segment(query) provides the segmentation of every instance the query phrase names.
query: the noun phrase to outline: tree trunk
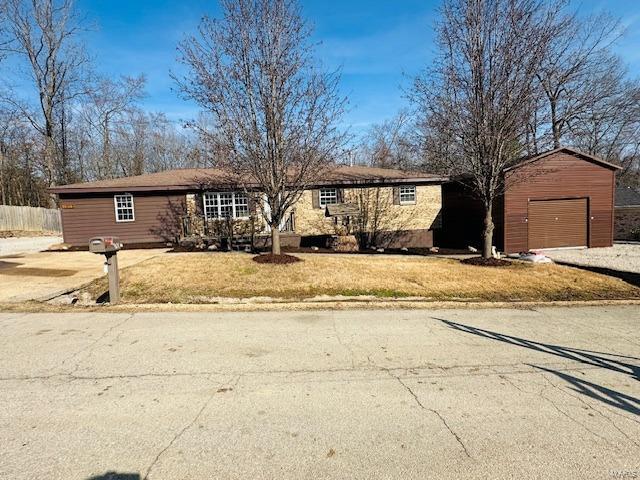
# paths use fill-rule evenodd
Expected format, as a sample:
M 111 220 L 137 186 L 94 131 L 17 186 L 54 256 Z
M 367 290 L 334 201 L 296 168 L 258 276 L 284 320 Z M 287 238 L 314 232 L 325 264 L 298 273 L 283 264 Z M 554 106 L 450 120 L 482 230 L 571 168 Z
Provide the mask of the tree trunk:
M 4 176 L 4 162 L 5 156 L 2 150 L 2 146 L 0 143 L 0 204 L 5 205 L 7 204 L 7 199 L 5 183 Z
M 111 165 L 110 146 L 110 135 L 108 119 L 105 118 L 103 122 L 103 140 L 102 159 L 102 163 L 103 167 L 106 172 L 106 178 L 112 178 L 113 169 Z
M 551 123 L 552 129 L 553 143 L 554 149 L 560 148 L 561 144 L 560 139 L 561 134 L 560 129 L 560 123 L 557 117 L 557 104 L 555 99 L 550 100 L 551 116 Z
M 491 204 L 485 209 L 485 215 L 483 235 L 483 247 L 482 254 L 483 258 L 491 258 L 492 256 L 493 237 L 494 225 L 492 218 L 492 208 Z
M 57 186 L 56 177 L 56 149 L 53 137 L 53 133 L 49 133 L 51 129 L 47 128 L 47 134 L 45 140 L 45 154 L 46 160 L 45 160 L 48 172 L 48 183 L 49 187 L 53 187 Z M 57 208 L 56 194 L 50 193 L 48 200 L 49 208 Z
M 280 238 L 280 231 L 277 224 L 272 226 L 271 227 L 271 234 L 272 246 L 271 251 L 273 255 L 280 255 L 281 253 Z

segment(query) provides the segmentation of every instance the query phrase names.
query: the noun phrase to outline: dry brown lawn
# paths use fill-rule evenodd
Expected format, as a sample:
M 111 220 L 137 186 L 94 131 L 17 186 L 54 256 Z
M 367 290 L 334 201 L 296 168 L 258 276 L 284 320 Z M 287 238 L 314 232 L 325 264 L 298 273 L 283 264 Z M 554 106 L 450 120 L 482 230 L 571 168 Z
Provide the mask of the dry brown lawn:
M 121 290 L 123 301 L 129 303 L 211 303 L 223 298 L 267 297 L 297 300 L 323 296 L 371 296 L 381 298 L 395 298 L 420 297 L 438 301 L 456 300 L 467 301 L 538 301 L 623 299 L 640 298 L 640 289 L 617 279 L 577 269 L 554 265 L 538 265 L 515 263 L 511 266 L 498 268 L 463 265 L 458 260 L 415 256 L 351 255 L 299 254 L 304 262 L 288 265 L 256 264 L 250 255 L 238 253 L 167 253 L 121 270 Z M 104 277 L 90 285 L 87 290 L 95 297 L 107 290 Z

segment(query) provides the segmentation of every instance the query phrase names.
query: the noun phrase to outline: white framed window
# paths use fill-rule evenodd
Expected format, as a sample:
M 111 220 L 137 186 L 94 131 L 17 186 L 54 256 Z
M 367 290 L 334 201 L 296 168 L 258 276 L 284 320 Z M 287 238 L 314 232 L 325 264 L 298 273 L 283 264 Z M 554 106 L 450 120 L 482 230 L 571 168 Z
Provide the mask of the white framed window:
M 245 219 L 249 217 L 249 205 L 248 198 L 243 192 L 206 192 L 203 197 L 204 214 L 206 219 L 222 219 L 226 218 Z
M 399 191 L 400 203 L 401 205 L 412 204 L 416 203 L 416 186 L 400 186 Z
M 325 189 L 320 189 L 319 194 L 319 207 L 323 207 L 327 205 L 338 204 L 338 192 L 337 188 L 323 188 Z
M 118 195 L 114 195 L 114 205 L 116 222 L 131 222 L 135 221 L 134 202 L 132 194 L 120 194 Z

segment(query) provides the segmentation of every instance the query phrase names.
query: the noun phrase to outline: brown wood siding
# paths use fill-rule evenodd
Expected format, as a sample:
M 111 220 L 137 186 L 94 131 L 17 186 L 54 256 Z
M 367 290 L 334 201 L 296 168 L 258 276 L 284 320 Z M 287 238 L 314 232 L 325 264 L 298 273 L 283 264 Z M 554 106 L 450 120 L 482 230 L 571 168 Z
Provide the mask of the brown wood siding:
M 442 230 L 438 236 L 436 244 L 441 247 L 456 248 L 465 248 L 469 246 L 478 247 L 481 243 L 484 213 L 481 203 L 472 195 L 470 190 L 458 182 L 451 182 L 442 186 Z
M 471 189 L 457 182 L 451 182 L 444 185 L 442 191 L 442 230 L 436 234 L 436 245 L 451 248 L 461 248 L 465 249 L 470 246 L 480 249 L 483 242 L 484 219 L 485 215 L 483 203 L 473 195 Z M 494 230 L 493 243 L 499 251 L 503 249 L 503 198 L 500 194 L 495 200 L 492 210 L 492 215 L 494 222 Z
M 97 236 L 119 236 L 125 245 L 168 241 L 174 239 L 180 228 L 180 217 L 186 209 L 185 194 L 178 194 L 165 192 L 133 194 L 135 219 L 131 222 L 116 222 L 113 194 L 88 194 L 60 195 L 60 202 L 64 242 L 76 246 L 86 246 L 90 238 Z
M 588 212 L 587 199 L 570 199 L 566 200 L 538 200 L 529 202 L 528 221 L 528 248 L 533 249 L 578 246 L 587 246 L 588 242 L 587 216 Z
M 504 197 L 504 228 L 505 252 L 510 253 L 524 251 L 533 248 L 528 245 L 528 221 L 529 202 L 536 200 L 552 200 L 578 198 L 587 198 L 589 207 L 588 222 L 588 247 L 602 247 L 612 245 L 613 221 L 613 195 L 615 179 L 614 170 L 567 152 L 559 152 L 507 173 L 505 180 L 506 189 Z

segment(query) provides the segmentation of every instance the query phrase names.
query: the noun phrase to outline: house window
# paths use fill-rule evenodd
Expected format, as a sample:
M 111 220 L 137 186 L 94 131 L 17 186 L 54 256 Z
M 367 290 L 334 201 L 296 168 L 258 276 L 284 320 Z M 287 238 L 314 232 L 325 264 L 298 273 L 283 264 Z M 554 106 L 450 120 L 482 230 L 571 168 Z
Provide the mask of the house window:
M 135 220 L 134 207 L 133 195 L 129 194 L 124 194 L 120 195 L 114 195 L 114 206 L 115 210 L 116 222 L 131 222 Z
M 416 204 L 416 186 L 401 186 L 399 191 L 400 201 L 400 205 L 407 204 Z
M 320 189 L 319 194 L 319 204 L 321 208 L 327 205 L 338 204 L 338 192 L 336 188 L 326 188 L 324 189 Z
M 236 192 L 220 192 L 216 193 L 204 193 L 204 211 L 206 219 L 221 219 L 226 218 L 245 219 L 249 217 L 249 207 L 248 198 L 244 193 Z

